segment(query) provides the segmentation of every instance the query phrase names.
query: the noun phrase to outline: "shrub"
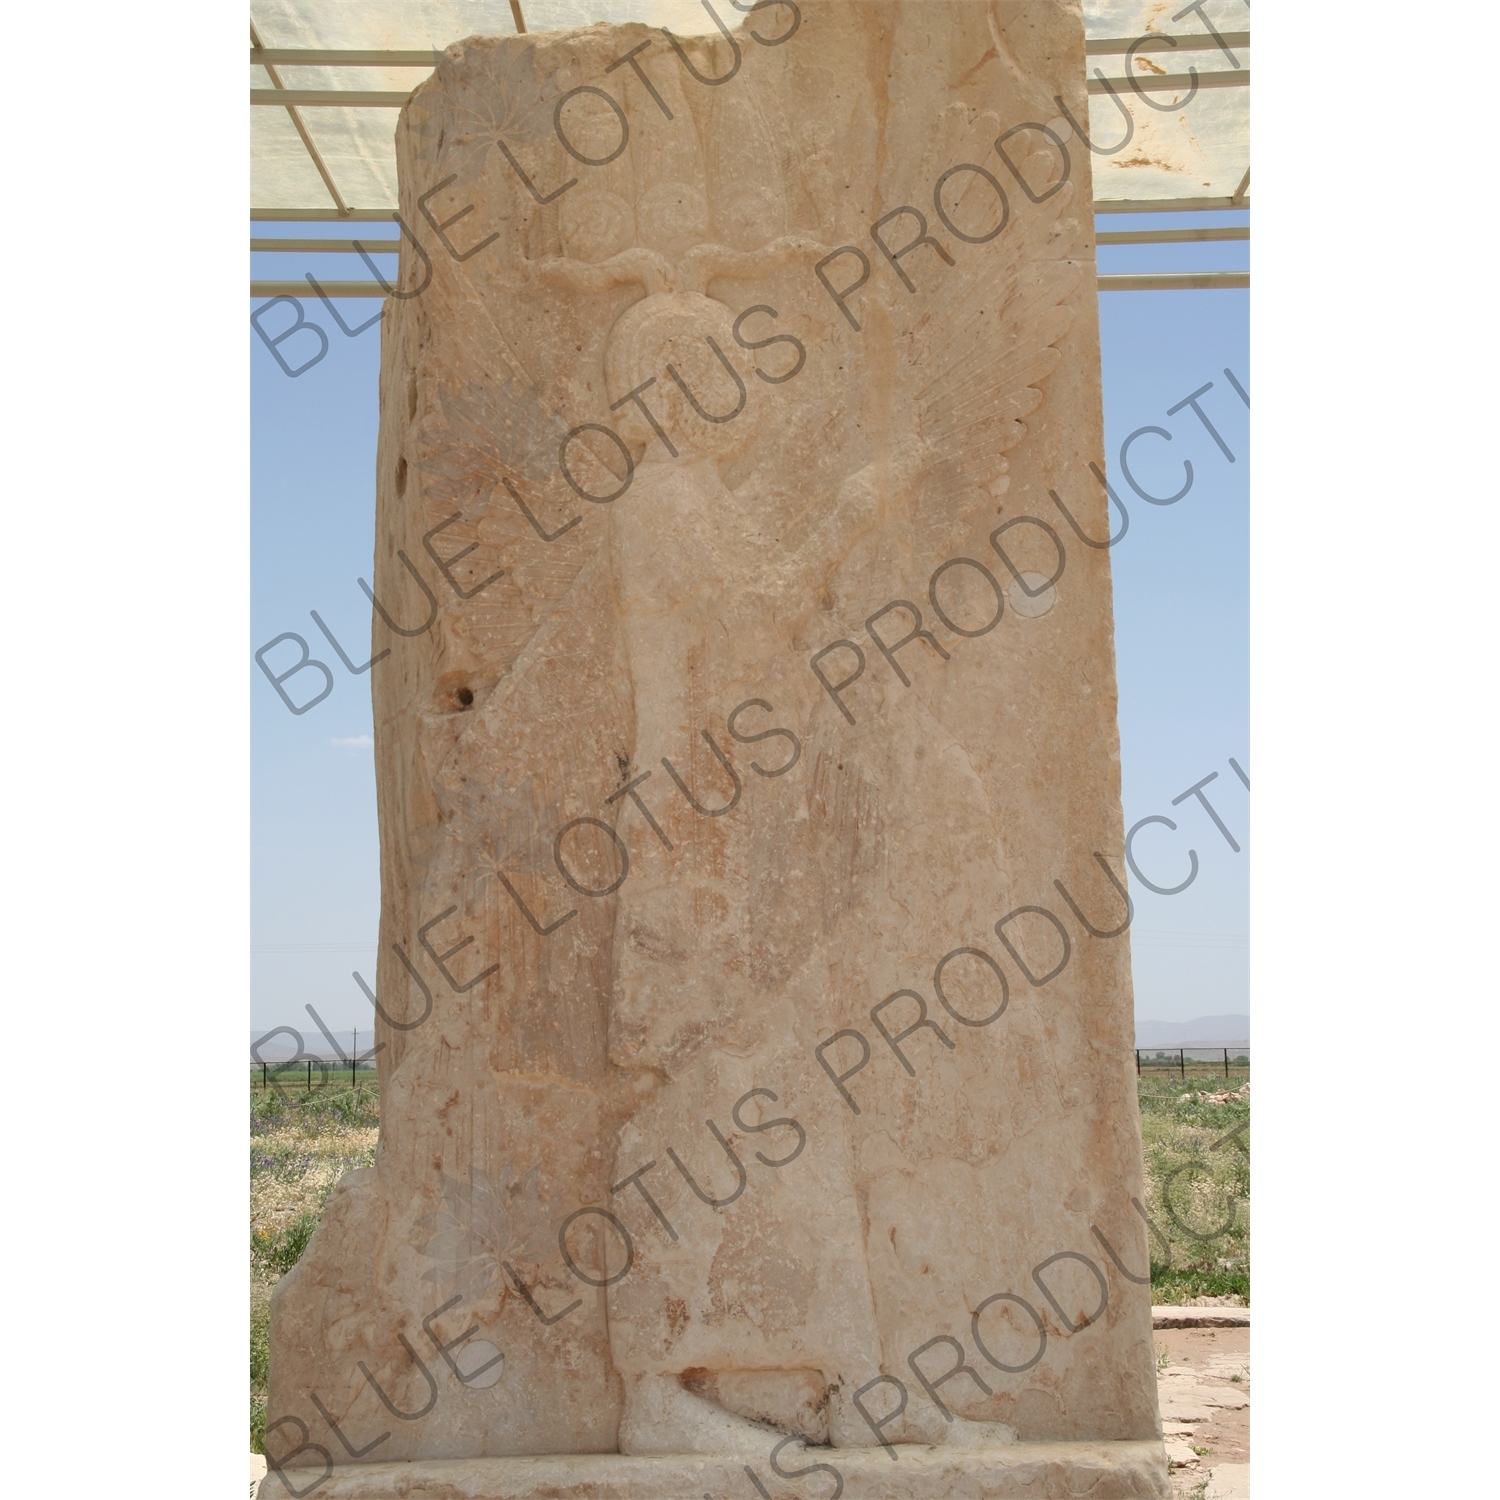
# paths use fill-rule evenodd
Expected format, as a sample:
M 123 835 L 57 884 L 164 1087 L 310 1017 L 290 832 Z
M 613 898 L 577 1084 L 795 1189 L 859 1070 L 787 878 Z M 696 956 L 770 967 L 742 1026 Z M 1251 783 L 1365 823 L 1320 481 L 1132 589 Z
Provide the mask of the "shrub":
M 263 1230 L 252 1236 L 252 1259 L 259 1262 L 267 1270 L 276 1275 L 284 1274 L 296 1264 L 305 1250 L 321 1218 L 321 1213 L 304 1209 L 291 1224 L 281 1230 Z
M 1152 1301 L 1159 1305 L 1183 1304 L 1202 1296 L 1239 1296 L 1249 1305 L 1249 1272 L 1207 1269 L 1192 1267 L 1170 1269 L 1153 1260 L 1151 1269 Z

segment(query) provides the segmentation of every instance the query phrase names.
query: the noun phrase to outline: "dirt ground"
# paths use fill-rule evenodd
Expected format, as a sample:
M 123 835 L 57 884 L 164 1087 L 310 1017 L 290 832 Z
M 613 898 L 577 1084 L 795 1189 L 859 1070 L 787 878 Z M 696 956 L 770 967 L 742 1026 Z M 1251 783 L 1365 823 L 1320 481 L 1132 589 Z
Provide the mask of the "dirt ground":
M 1159 1366 L 1159 1386 L 1164 1434 L 1175 1496 L 1197 1496 L 1216 1466 L 1248 1464 L 1250 1455 L 1249 1368 L 1249 1328 L 1193 1329 L 1157 1329 L 1153 1335 Z

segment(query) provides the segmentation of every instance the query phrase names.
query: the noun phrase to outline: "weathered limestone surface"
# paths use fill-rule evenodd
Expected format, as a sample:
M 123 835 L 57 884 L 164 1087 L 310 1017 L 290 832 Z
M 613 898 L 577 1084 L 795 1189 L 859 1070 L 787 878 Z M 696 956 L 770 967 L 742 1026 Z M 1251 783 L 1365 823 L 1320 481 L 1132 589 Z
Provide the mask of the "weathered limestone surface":
M 453 47 L 401 116 L 403 264 L 384 327 L 373 647 L 383 904 L 378 978 L 382 1129 L 377 1167 L 344 1179 L 310 1248 L 273 1298 L 270 1446 L 289 1482 L 335 1495 L 396 1494 L 394 1473 L 452 1495 L 745 1493 L 820 1460 L 850 1465 L 850 1495 L 1163 1494 L 1134 1084 L 1111 613 L 1102 441 L 1088 153 L 1059 116 L 1085 117 L 1083 27 L 1076 4 L 804 2 L 753 7 L 722 35 L 678 41 L 641 25 L 469 41 Z M 440 1464 L 518 1455 L 623 1455 L 582 1465 Z

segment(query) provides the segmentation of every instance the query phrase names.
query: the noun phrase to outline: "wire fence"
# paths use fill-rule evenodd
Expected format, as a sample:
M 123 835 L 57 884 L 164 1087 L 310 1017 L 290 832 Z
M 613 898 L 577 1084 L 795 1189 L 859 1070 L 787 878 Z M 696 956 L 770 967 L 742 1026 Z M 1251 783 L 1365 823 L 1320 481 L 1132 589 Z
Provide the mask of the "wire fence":
M 1210 1075 L 1231 1079 L 1238 1073 L 1248 1074 L 1250 1062 L 1248 1043 L 1215 1046 L 1185 1047 L 1139 1047 L 1134 1050 L 1138 1077 L 1159 1076 L 1165 1074 L 1176 1074 L 1184 1083 L 1191 1073 L 1195 1078 Z
M 1250 1062 L 1248 1043 L 1215 1047 L 1179 1047 L 1135 1048 L 1135 1059 L 1138 1078 L 1164 1080 L 1175 1076 L 1179 1081 L 1219 1079 L 1232 1082 L 1241 1075 L 1247 1082 Z M 266 1091 L 311 1093 L 329 1087 L 357 1086 L 377 1082 L 377 1069 L 373 1060 L 356 1058 L 330 1059 L 306 1057 L 287 1061 L 263 1061 L 251 1068 L 251 1086 Z
M 378 1082 L 377 1068 L 372 1061 L 352 1058 L 338 1059 L 322 1059 L 313 1057 L 286 1061 L 263 1061 L 251 1068 L 251 1086 L 266 1092 L 273 1090 L 283 1093 L 293 1091 L 310 1093 L 329 1087 L 356 1087 Z

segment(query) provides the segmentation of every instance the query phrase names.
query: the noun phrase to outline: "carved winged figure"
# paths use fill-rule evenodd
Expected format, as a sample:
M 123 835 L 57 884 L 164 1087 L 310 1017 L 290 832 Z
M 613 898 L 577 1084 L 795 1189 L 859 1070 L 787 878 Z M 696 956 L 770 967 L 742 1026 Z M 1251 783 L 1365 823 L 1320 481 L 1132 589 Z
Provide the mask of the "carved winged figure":
M 736 1165 L 703 1129 L 749 1088 L 804 1070 L 814 1045 L 868 1010 L 881 981 L 850 969 L 855 952 L 900 967 L 895 931 L 984 931 L 985 900 L 1004 884 L 1004 832 L 960 738 L 922 699 L 882 706 L 883 725 L 848 733 L 807 668 L 809 632 L 830 619 L 852 623 L 958 549 L 982 547 L 1008 483 L 1006 454 L 1024 439 L 1073 318 L 1073 187 L 1046 146 L 1023 166 L 1030 192 L 1005 191 L 993 144 L 1006 126 L 998 110 L 952 101 L 909 130 L 877 201 L 912 207 L 880 225 L 891 259 L 870 239 L 874 202 L 856 231 L 812 203 L 807 175 L 792 181 L 775 135 L 776 81 L 756 74 L 705 101 L 688 78 L 656 74 L 673 126 L 626 89 L 632 144 L 603 180 L 573 189 L 557 206 L 556 253 L 513 253 L 499 295 L 571 303 L 570 324 L 608 326 L 592 350 L 612 428 L 629 454 L 629 491 L 583 523 L 605 533 L 555 612 L 568 618 L 585 598 L 608 597 L 628 701 L 629 779 L 649 771 L 654 827 L 615 802 L 632 869 L 615 898 L 609 960 L 608 1057 L 613 1077 L 650 1082 L 617 1121 L 612 1182 L 673 1141 L 698 1143 L 652 1190 L 674 1225 L 700 1200 L 719 1204 Z M 609 1294 L 610 1355 L 624 1382 L 621 1451 L 763 1450 L 763 1419 L 810 1439 L 870 1443 L 870 1428 L 847 1409 L 852 1377 L 882 1368 L 902 1336 L 901 1297 L 871 1267 L 867 1244 L 891 1240 L 871 1219 L 869 1131 L 890 1138 L 878 1107 L 850 1120 L 840 1099 L 807 1090 L 796 1117 L 815 1120 L 826 1147 L 795 1190 L 791 1165 L 755 1198 L 715 1206 L 720 1231 L 638 1246 L 632 1274 Z M 797 736 L 808 774 L 762 790 L 706 722 L 756 698 Z M 873 264 L 863 295 L 837 304 L 814 270 L 856 238 Z M 759 357 L 736 319 L 746 307 L 787 305 L 753 326 L 758 337 L 793 327 L 810 336 Z M 603 155 L 612 125 L 602 108 L 568 124 L 584 155 Z M 439 780 L 450 788 L 484 780 L 460 739 Z M 896 1131 L 918 1154 L 952 1104 Z M 618 460 L 580 487 L 608 493 L 622 476 Z M 836 288 L 860 269 L 848 252 L 827 267 Z M 954 1213 L 974 1187 L 966 1175 L 949 1196 Z M 984 1114 L 977 1079 L 966 1111 Z M 966 826 L 933 827 L 958 808 Z M 673 1308 L 690 1309 L 675 1337 Z

